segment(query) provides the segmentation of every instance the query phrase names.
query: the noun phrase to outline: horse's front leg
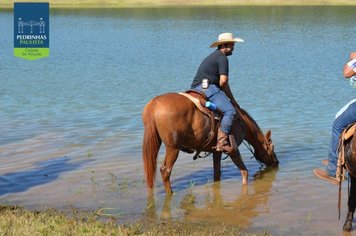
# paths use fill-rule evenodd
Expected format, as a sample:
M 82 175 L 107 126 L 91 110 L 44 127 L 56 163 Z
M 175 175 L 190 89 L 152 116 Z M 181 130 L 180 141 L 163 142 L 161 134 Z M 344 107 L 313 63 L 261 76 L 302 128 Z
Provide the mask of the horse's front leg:
M 165 158 L 161 166 L 160 170 L 166 193 L 168 194 L 172 194 L 171 184 L 170 181 L 170 177 L 173 167 L 174 164 L 177 159 L 179 153 L 179 149 L 174 148 L 166 147 L 166 153 Z
M 238 149 L 237 148 L 236 152 L 231 153 L 230 156 L 230 157 L 234 163 L 239 169 L 241 173 L 242 179 L 242 184 L 247 184 L 248 182 L 248 171 L 244 163 L 243 163 L 241 155 Z
M 213 160 L 214 176 L 214 181 L 220 181 L 221 175 L 221 161 L 222 153 L 220 152 L 214 152 L 213 155 Z
M 346 220 L 343 226 L 343 230 L 349 232 L 352 230 L 352 225 L 353 217 L 356 206 L 356 177 L 349 175 L 351 180 L 351 187 L 350 192 L 348 198 L 348 211 L 347 215 Z

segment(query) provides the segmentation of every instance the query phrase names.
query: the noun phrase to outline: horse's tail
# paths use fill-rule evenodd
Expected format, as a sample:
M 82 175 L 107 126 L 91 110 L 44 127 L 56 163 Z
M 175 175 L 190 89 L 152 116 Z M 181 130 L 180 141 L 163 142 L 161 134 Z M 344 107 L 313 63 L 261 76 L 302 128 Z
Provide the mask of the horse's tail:
M 161 140 L 158 133 L 154 117 L 155 101 L 151 100 L 145 107 L 142 116 L 143 121 L 145 130 L 144 129 L 144 134 L 142 150 L 142 154 L 146 183 L 148 188 L 153 188 L 156 170 L 158 152 L 162 141 Z

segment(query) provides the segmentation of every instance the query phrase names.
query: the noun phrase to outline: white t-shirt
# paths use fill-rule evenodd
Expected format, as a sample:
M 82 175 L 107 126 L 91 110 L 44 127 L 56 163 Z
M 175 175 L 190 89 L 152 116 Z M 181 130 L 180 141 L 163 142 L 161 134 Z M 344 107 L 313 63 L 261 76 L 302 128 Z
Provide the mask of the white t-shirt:
M 338 111 L 335 117 L 335 119 L 341 115 L 349 106 L 355 102 L 356 102 L 356 99 L 353 99 Z M 346 64 L 351 68 L 352 68 L 355 73 L 356 71 L 356 59 L 353 59 L 351 60 Z M 350 81 L 354 81 L 354 79 L 352 78 L 356 77 L 356 76 L 352 76 L 354 77 L 350 78 Z
M 348 66 L 352 68 L 355 73 L 356 71 L 356 59 L 354 59 L 350 60 L 347 64 Z

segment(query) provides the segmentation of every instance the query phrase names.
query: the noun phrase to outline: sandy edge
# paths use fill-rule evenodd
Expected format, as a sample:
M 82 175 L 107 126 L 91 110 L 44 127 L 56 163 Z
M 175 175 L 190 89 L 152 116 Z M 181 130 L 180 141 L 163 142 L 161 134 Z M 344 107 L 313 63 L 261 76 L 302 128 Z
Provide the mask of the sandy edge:
M 13 7 L 13 2 L 49 2 L 52 9 L 53 8 L 120 8 L 143 7 L 179 7 L 202 6 L 356 6 L 356 0 L 74 0 L 70 1 L 66 0 L 20 0 L 16 1 L 12 0 L 0 0 L 0 9 L 4 8 L 8 9 Z

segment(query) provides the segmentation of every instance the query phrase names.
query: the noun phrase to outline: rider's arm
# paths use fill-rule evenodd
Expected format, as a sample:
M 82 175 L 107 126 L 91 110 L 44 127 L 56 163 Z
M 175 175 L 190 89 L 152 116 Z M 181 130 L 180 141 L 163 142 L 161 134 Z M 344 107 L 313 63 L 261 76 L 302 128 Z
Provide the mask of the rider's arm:
M 355 75 L 356 75 L 356 52 L 352 52 L 350 55 L 350 61 L 346 64 L 344 66 L 343 74 L 345 78 L 349 78 Z
M 220 85 L 223 90 L 230 100 L 233 105 L 238 108 L 239 106 L 234 97 L 229 86 L 228 81 L 229 80 L 227 75 L 220 75 Z
M 228 79 L 229 81 L 228 75 L 226 75 L 222 74 L 221 76 L 220 74 L 220 79 L 219 81 L 220 87 L 224 89 L 225 86 L 228 85 Z

